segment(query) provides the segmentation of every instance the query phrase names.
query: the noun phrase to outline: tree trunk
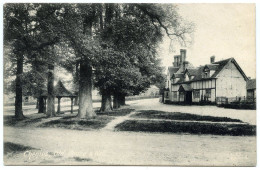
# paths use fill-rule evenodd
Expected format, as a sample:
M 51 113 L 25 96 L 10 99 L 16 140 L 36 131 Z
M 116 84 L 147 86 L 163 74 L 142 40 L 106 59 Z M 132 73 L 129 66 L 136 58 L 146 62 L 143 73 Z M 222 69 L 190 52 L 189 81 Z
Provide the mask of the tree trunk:
M 47 115 L 48 117 L 52 117 L 55 116 L 55 105 L 54 100 L 55 102 L 54 89 L 54 66 L 50 64 L 49 66 L 48 64 L 48 70 L 49 68 L 48 73 L 48 87 L 47 91 L 48 89 L 47 105 Z
M 95 112 L 93 111 L 92 98 L 92 67 L 89 61 L 86 57 L 87 56 L 81 56 L 80 64 L 79 79 L 79 106 L 78 117 L 81 118 L 92 118 L 96 116 Z M 91 14 L 86 16 L 85 16 L 83 24 L 84 30 L 84 34 L 87 35 L 92 38 L 92 28 L 94 20 L 95 14 L 95 4 L 92 4 L 92 9 L 89 14 Z
M 22 102 L 23 98 L 22 83 L 23 65 L 23 56 L 18 54 L 17 59 L 17 63 L 16 80 L 16 88 L 15 105 L 15 118 L 17 119 L 21 119 L 25 118 L 23 114 Z
M 92 101 L 92 67 L 87 63 L 83 61 L 82 60 L 80 67 L 80 73 L 79 92 L 79 108 L 78 117 L 81 118 L 91 118 L 97 115 L 95 113 L 93 110 Z
M 43 113 L 46 114 L 46 110 L 47 106 L 46 107 L 47 103 L 46 102 L 47 98 L 45 97 L 43 97 L 44 101 L 44 106 Z
M 61 97 L 58 97 L 58 103 L 57 110 L 57 114 L 60 114 L 61 109 L 60 108 L 60 103 Z
M 43 97 L 39 97 L 39 102 L 38 113 L 44 113 L 44 106 L 45 108 L 44 104 L 45 106 L 44 102 L 44 98 Z
M 79 104 L 78 98 L 79 99 L 78 93 L 79 89 L 79 62 L 76 62 L 75 80 L 76 90 L 77 90 L 76 95 L 77 95 L 74 101 L 74 105 L 76 106 L 80 105 Z
M 102 101 L 100 111 L 105 112 L 111 111 L 112 109 L 111 98 L 111 94 L 107 93 L 103 93 L 102 96 Z
M 113 103 L 113 108 L 116 109 L 120 107 L 119 98 L 118 94 L 114 94 Z
M 126 105 L 125 100 L 126 95 L 124 94 L 120 94 L 119 97 L 119 104 L 123 106 L 124 105 Z
M 71 114 L 73 114 L 73 97 L 71 97 Z
M 39 98 L 37 97 L 36 105 L 36 109 L 40 108 L 39 107 Z

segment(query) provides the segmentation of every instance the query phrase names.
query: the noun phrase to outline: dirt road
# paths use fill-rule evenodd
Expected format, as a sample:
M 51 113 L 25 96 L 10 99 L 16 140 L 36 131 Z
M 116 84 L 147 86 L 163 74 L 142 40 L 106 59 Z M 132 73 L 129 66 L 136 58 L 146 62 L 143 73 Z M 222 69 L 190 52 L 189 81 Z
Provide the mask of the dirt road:
M 255 141 L 255 137 L 234 137 L 230 136 L 194 135 L 179 135 L 171 134 L 122 132 L 98 131 L 82 131 L 59 129 L 18 129 L 9 127 L 5 129 L 4 140 L 10 142 L 22 144 L 26 146 L 30 146 L 41 150 L 25 152 L 16 157 L 17 159 L 10 158 L 5 160 L 5 164 L 46 164 L 85 164 L 122 165 L 189 165 L 197 166 L 201 165 L 208 166 L 254 166 L 256 161 Z M 82 160 L 90 160 L 81 162 L 73 161 L 68 161 L 74 158 L 79 158 Z M 48 157 L 49 152 L 60 156 L 56 158 Z

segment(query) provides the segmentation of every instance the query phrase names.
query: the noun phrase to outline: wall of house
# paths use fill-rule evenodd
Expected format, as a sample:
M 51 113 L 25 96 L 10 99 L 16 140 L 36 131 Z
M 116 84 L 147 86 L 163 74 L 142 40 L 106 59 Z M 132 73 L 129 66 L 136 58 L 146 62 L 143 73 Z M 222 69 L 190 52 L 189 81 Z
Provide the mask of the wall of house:
M 176 84 L 178 85 L 172 85 L 171 90 L 172 90 L 171 93 L 171 101 L 174 102 L 178 102 L 179 100 L 179 90 L 178 92 L 180 85 Z M 174 95 L 174 93 L 177 93 L 177 95 Z
M 216 97 L 215 92 L 215 81 L 216 81 L 215 79 L 211 79 L 211 80 L 198 81 L 194 82 L 191 83 L 191 86 L 193 90 L 192 95 L 192 102 L 200 102 L 202 98 L 203 100 L 205 99 L 204 96 L 206 95 L 206 91 L 209 90 L 210 90 L 210 98 L 209 96 L 208 101 L 215 102 Z M 195 95 L 196 91 L 198 91 L 199 89 L 199 98 L 198 95 Z
M 167 71 L 167 79 L 165 88 L 170 88 L 170 83 L 171 85 L 170 78 L 169 71 Z
M 242 97 L 246 96 L 246 82 L 244 78 L 237 68 L 234 63 L 231 62 L 223 68 L 221 72 L 219 73 L 217 77 L 216 88 L 216 96 L 219 97 L 224 97 L 231 98 Z
M 252 102 L 256 100 L 256 89 L 249 89 L 251 90 L 247 90 L 247 101 L 251 101 Z

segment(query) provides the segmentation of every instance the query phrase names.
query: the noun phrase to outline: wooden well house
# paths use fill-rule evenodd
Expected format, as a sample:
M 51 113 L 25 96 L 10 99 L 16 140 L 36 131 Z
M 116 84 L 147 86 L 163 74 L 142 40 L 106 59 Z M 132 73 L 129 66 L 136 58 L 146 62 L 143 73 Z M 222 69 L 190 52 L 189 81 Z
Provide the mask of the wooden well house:
M 60 104 L 61 98 L 65 98 L 64 97 L 72 99 L 71 100 L 71 113 L 73 113 L 73 99 L 77 96 L 73 94 L 73 93 L 66 89 L 62 82 L 61 83 L 60 79 L 54 88 L 54 95 L 58 100 L 57 112 L 55 113 L 60 114 L 61 112 L 61 106 Z M 42 93 L 41 97 L 43 97 L 44 101 L 44 113 L 46 113 L 46 106 L 47 92 L 43 92 L 45 93 Z

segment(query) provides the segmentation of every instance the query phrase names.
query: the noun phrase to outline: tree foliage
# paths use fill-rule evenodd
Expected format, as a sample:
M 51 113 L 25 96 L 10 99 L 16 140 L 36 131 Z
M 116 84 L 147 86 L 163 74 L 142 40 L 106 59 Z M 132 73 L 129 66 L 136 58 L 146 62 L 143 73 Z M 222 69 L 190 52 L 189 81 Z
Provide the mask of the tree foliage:
M 95 116 L 92 107 L 92 100 L 91 91 L 93 86 L 92 81 L 102 94 L 109 96 L 114 95 L 114 99 L 121 95 L 123 98 L 127 95 L 132 94 L 139 94 L 145 90 L 152 84 L 159 84 L 164 81 L 163 70 L 160 64 L 157 51 L 159 45 L 165 35 L 174 41 L 184 44 L 188 42 L 193 31 L 193 25 L 184 21 L 178 14 L 176 6 L 169 4 L 6 4 L 4 8 L 4 27 L 5 47 L 9 47 L 10 61 L 16 64 L 18 72 L 16 72 L 16 90 L 17 96 L 21 96 L 22 92 L 18 94 L 18 90 L 24 90 L 24 93 L 37 94 L 38 89 L 47 88 L 44 84 L 46 80 L 47 66 L 51 64 L 61 66 L 65 68 L 73 74 L 75 86 L 75 90 L 79 90 L 79 118 L 87 118 Z M 24 72 L 25 68 L 24 69 L 23 64 L 30 69 Z M 31 84 L 26 83 L 24 80 L 30 80 Z

